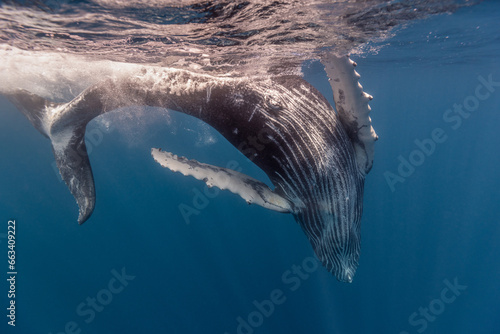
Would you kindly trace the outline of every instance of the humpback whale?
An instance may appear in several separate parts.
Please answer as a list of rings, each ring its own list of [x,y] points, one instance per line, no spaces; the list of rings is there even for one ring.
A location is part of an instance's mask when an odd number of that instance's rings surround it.
[[[150,106],[171,109],[194,116],[212,126],[234,146],[268,175],[275,189],[260,181],[230,169],[210,165],[155,148],[150,151],[154,160],[164,167],[198,179],[241,196],[244,200],[280,212],[291,213],[302,228],[322,264],[341,281],[351,282],[357,268],[360,252],[360,223],[362,211],[364,180],[373,163],[374,143],[377,138],[369,117],[371,96],[363,91],[354,63],[349,57],[329,54],[322,59],[332,87],[336,111],[316,89],[301,77],[292,75],[272,76],[258,81],[247,77],[225,77],[196,73],[185,70],[150,66],[104,79],[86,89],[68,103],[54,103],[25,90],[16,90],[6,95],[41,133],[51,140],[53,152],[61,175],[79,207],[78,223],[82,224],[92,215],[96,200],[94,181],[84,138],[87,123],[100,115],[123,107],[136,106]],[[258,144],[253,140],[257,135],[260,140]]]

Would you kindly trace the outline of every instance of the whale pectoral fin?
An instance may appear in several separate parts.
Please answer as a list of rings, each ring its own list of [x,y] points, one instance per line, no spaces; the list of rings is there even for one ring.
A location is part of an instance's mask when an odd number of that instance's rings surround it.
[[[62,178],[77,202],[79,209],[78,223],[81,224],[89,218],[95,208],[95,189],[93,176],[85,144],[85,129],[89,119],[83,111],[80,117],[69,115],[71,119],[65,118],[65,113],[72,111],[70,104],[60,104],[51,102],[37,95],[24,90],[17,90],[5,96],[26,116],[26,117],[40,133],[51,140],[54,156]],[[58,118],[51,122],[50,115],[58,108]],[[88,108],[82,107],[86,112]]]
[[[96,200],[94,180],[89,158],[86,148],[84,136],[85,132],[85,128],[81,129],[68,129],[63,133],[51,135],[52,142],[52,146],[56,161],[61,176],[64,181],[77,202],[79,209],[78,223],[83,224],[91,215],[94,209]]]
[[[152,148],[151,153],[156,162],[165,167],[175,172],[180,172],[184,175],[194,177],[205,182],[209,187],[216,186],[222,190],[226,189],[242,197],[249,204],[257,204],[265,208],[280,212],[292,212],[292,206],[290,201],[274,192],[265,184],[251,177],[233,170],[198,162],[195,160],[190,160],[184,157],[179,157],[169,152],[161,151],[160,149]]]
[[[325,67],[333,93],[336,108],[339,118],[351,141],[355,149],[358,168],[362,174],[368,173],[372,167],[374,154],[374,143],[378,138],[372,126],[369,114],[371,109],[368,104],[372,96],[364,92],[359,80],[360,76],[353,68],[357,65],[347,56],[339,57],[332,54],[326,54],[321,60]]]

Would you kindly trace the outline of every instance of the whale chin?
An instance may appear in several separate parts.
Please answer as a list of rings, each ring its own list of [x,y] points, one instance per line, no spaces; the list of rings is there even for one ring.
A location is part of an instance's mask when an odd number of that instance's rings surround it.
[[[354,275],[355,275],[355,269],[351,268],[342,268],[344,269],[342,275],[338,275],[337,277],[339,281],[343,282],[352,283]]]
[[[331,256],[331,252],[329,258],[320,258],[322,262],[326,269],[332,273],[340,282],[352,283],[354,277],[358,266],[359,255],[359,251],[357,252],[350,253],[340,255],[340,259],[336,259]]]
[[[315,251],[325,268],[329,271],[341,282],[352,283],[354,277],[358,266],[360,243],[358,239],[352,249],[344,251],[340,249],[319,249],[315,248]]]

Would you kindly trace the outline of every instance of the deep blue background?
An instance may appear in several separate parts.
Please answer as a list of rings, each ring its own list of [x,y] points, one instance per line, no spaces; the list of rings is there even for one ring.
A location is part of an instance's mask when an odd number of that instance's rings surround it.
[[[280,288],[286,298],[254,333],[415,333],[424,327],[410,325],[408,317],[441,296],[446,279],[468,287],[431,322],[423,333],[494,333],[500,328],[499,253],[500,228],[497,211],[499,200],[500,86],[455,131],[442,119],[445,111],[474,93],[480,76],[500,82],[499,3],[491,0],[480,5],[412,24],[391,40],[377,55],[355,57],[365,90],[375,97],[371,103],[373,124],[380,138],[376,145],[376,162],[366,181],[362,233],[362,257],[353,284],[340,283],[320,266],[295,291],[281,279],[284,273],[313,255],[309,242],[291,216],[248,205],[232,193],[222,192],[186,224],[178,209],[179,204],[192,205],[195,188],[203,191],[203,183],[159,167],[150,156],[150,147],[158,147],[218,166],[235,159],[246,173],[265,181],[265,175],[215,132],[216,144],[199,147],[198,120],[171,111],[170,122],[146,122],[126,130],[106,131],[91,155],[98,197],[96,209],[90,221],[78,227],[76,203],[54,171],[50,145],[6,99],[0,99],[0,233],[6,233],[7,219],[17,220],[17,328],[8,328],[6,316],[1,315],[1,333],[59,333],[69,321],[76,321],[83,333],[237,333],[237,316],[245,319],[256,309],[252,302],[269,299],[272,291]],[[416,148],[414,141],[428,138],[434,129],[442,128],[448,138],[392,192],[383,173],[397,173],[399,155],[407,159]],[[75,311],[78,305],[108,286],[113,270],[123,269],[136,278],[87,324]],[[331,101],[331,90],[319,62],[305,64],[306,79],[315,84]],[[0,289],[2,315],[7,305],[5,234],[0,234],[3,267]],[[97,121],[88,129],[103,130]],[[130,122],[144,122],[133,117]]]

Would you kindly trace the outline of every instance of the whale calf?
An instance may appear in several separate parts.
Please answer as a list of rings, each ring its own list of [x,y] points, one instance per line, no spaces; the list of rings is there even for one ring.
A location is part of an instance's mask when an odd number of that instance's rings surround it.
[[[262,182],[233,170],[206,164],[155,148],[151,150],[152,158],[162,166],[202,180],[208,185],[226,189],[240,196],[249,203],[257,204],[269,209],[292,214],[305,233],[321,263],[341,281],[351,282],[357,268],[360,252],[360,223],[362,212],[364,180],[373,163],[374,143],[377,138],[369,117],[371,96],[365,93],[358,81],[359,76],[354,69],[355,63],[345,56],[326,55],[322,60],[333,90],[336,111],[318,91],[301,77],[291,75],[273,76],[260,80],[244,77],[219,77],[177,69],[145,66],[139,70],[108,78],[89,87],[68,103],[55,103],[24,90],[16,90],[6,95],[42,134],[51,140],[53,152],[62,178],[75,198],[79,208],[78,222],[82,224],[92,215],[96,200],[93,175],[84,140],[86,125],[95,117],[122,107],[137,106],[150,106],[166,108],[192,115],[212,126],[234,146],[267,174],[275,189],[272,189]]]

